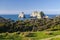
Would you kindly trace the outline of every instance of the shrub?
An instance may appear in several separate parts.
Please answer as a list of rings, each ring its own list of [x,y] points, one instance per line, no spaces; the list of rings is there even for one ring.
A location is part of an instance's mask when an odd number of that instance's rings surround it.
[[[36,34],[34,33],[30,33],[25,36],[27,37],[36,37]]]
[[[51,32],[45,32],[45,34],[50,35],[54,34]]]
[[[20,31],[18,31],[17,34],[20,34]]]
[[[5,35],[7,36],[9,33],[7,31]]]

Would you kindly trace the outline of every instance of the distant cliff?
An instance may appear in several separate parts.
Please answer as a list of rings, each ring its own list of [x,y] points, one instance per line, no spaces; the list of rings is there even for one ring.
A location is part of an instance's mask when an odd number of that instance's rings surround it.
[[[13,20],[4,18],[0,16],[0,23],[3,22],[11,22],[15,20]]]

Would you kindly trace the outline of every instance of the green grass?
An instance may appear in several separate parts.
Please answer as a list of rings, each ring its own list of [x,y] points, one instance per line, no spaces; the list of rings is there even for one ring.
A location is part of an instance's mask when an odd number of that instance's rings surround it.
[[[37,40],[46,38],[58,35],[60,35],[60,31],[49,31],[53,34],[46,34],[47,32],[50,33],[47,31],[42,31],[38,32],[23,32],[19,34],[15,33],[17,32],[11,33],[0,33],[0,40],[3,40],[1,39],[6,40],[12,40],[10,39],[15,40],[30,40],[28,39],[33,40]]]
[[[32,32],[30,33],[35,33],[32,35],[28,34],[29,32],[26,32],[24,33],[30,35],[26,37],[26,36],[23,38],[30,38],[35,40],[42,39],[55,36],[58,35],[60,35],[60,31],[50,31],[51,32],[53,33],[51,34],[47,34],[45,33],[49,31],[47,31],[43,31],[39,32]],[[22,35],[21,34],[21,36],[22,36]]]
[[[53,38],[50,40],[60,40],[60,38]]]

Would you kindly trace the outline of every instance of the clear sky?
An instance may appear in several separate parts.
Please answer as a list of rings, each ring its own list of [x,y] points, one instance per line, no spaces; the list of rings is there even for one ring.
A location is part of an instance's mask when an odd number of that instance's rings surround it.
[[[0,14],[20,14],[18,13],[22,11],[26,13],[24,14],[29,14],[33,12],[31,11],[42,11],[46,14],[60,14],[60,0],[0,0]]]

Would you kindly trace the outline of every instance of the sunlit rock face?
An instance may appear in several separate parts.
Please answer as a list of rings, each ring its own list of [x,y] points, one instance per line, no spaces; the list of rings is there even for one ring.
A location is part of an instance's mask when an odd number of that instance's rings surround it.
[[[34,17],[35,17],[39,19],[46,17],[44,16],[46,15],[42,12],[34,11],[35,12],[31,12],[33,13],[29,16]]]
[[[47,16],[45,16],[45,18],[50,18]]]
[[[35,12],[32,12],[31,16],[34,17],[36,17],[38,12],[37,11],[33,11]]]
[[[55,16],[60,18],[60,15],[57,15]]]
[[[24,12],[21,12],[18,17],[20,18],[24,18]]]

